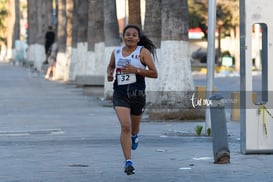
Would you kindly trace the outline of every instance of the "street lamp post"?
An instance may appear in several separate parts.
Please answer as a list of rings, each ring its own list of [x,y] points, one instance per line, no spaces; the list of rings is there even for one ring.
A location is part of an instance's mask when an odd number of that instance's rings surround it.
[[[209,0],[208,9],[208,38],[207,57],[207,83],[206,88],[207,88],[206,93],[206,97],[208,100],[212,94],[212,93],[214,86],[214,76],[215,56],[215,39],[216,19],[216,0]],[[206,127],[205,125],[206,131],[210,128],[211,128],[211,120],[210,109],[208,106],[206,109]]]

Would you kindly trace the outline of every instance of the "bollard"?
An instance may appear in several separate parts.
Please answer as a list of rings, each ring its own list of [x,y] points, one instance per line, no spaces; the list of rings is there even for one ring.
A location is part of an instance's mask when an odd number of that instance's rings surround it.
[[[210,98],[211,103],[210,103],[211,123],[211,130],[213,146],[214,162],[216,164],[222,164],[229,163],[230,161],[230,152],[228,144],[227,133],[226,121],[224,103],[224,97],[219,95],[212,95]]]

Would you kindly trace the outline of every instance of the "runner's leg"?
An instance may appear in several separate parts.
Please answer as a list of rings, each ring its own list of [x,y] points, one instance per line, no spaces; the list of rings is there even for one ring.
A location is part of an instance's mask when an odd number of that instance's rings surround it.
[[[131,159],[131,128],[132,128],[131,124],[130,109],[126,107],[115,106],[115,110],[120,123],[121,128],[120,141],[122,148],[125,160]]]

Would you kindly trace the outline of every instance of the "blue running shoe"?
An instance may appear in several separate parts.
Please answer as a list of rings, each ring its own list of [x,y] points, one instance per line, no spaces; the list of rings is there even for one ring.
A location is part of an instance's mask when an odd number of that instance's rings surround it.
[[[130,175],[135,174],[135,168],[133,166],[133,162],[131,160],[127,160],[125,164],[125,167],[124,172],[128,175]]]
[[[136,135],[138,134],[134,135],[131,137],[132,141],[132,147],[131,145],[132,150],[136,150],[138,146],[138,135]]]

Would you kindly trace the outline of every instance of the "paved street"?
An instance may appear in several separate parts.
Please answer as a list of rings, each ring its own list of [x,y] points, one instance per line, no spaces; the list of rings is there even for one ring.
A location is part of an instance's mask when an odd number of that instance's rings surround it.
[[[30,74],[27,68],[0,63],[0,120],[1,124],[0,133],[0,182],[128,182],[183,182],[232,182],[236,181],[261,182],[273,182],[273,155],[244,155],[240,153],[240,122],[227,120],[229,146],[231,151],[231,164],[213,164],[212,141],[211,137],[203,136],[197,136],[194,129],[197,125],[203,125],[205,121],[149,121],[145,115],[141,127],[139,148],[133,152],[133,159],[135,163],[136,174],[128,177],[123,171],[123,158],[119,140],[119,124],[114,112],[108,101],[103,101],[99,92],[95,91],[90,95],[84,94],[84,90],[72,84],[66,84],[59,82],[45,80],[40,74]],[[234,85],[234,89],[239,89],[239,76],[217,78],[216,83],[222,83],[225,79],[225,85]],[[196,84],[203,84],[203,76],[194,76]]]

